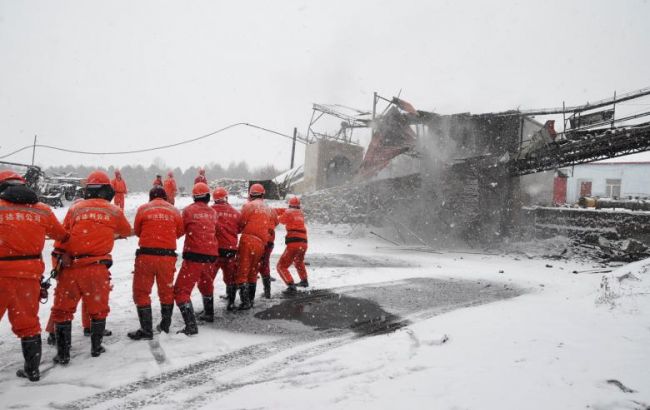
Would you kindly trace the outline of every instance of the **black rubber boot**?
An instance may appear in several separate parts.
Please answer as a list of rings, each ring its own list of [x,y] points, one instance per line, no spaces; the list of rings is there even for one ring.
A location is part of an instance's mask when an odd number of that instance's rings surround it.
[[[183,333],[187,335],[193,335],[198,333],[198,330],[195,316],[192,304],[191,302],[184,303],[186,304],[179,305],[179,309],[181,312],[183,319],[185,323],[185,327],[176,333]]]
[[[42,341],[40,334],[39,335],[23,338],[21,340],[22,350],[25,361],[23,369],[19,369],[15,374],[19,377],[26,378],[33,382],[40,381],[40,376],[39,367],[41,359]]]
[[[137,311],[140,325],[140,329],[134,331],[127,334],[128,337],[134,340],[153,340],[152,315],[152,311],[151,306],[143,306],[137,308]]]
[[[247,310],[251,309],[252,306],[249,299],[248,286],[248,285],[249,284],[245,283],[239,286],[240,298],[241,303],[240,304],[238,308],[240,310]]]
[[[60,364],[65,365],[69,363],[70,359],[71,333],[71,321],[64,322],[55,324],[55,333],[57,350],[57,354],[54,358],[54,362]]]
[[[248,291],[249,299],[251,307],[253,307],[256,293],[256,283],[248,283]]]
[[[227,299],[228,303],[226,307],[227,311],[231,311],[235,310],[235,301],[236,297],[237,289],[236,285],[227,285],[226,288]]]
[[[166,305],[168,304],[161,304],[161,321],[157,327],[157,331],[162,332],[169,333],[174,305],[172,304]]]
[[[262,278],[264,293],[264,298],[269,299],[271,298],[271,278],[269,277],[264,277]]]
[[[91,328],[84,328],[83,330],[84,336],[89,337],[91,336]],[[104,332],[103,336],[112,336],[112,331],[105,329]]]
[[[290,284],[286,286],[288,287],[282,292],[286,295],[290,295],[289,296],[298,294],[297,293],[297,289],[295,284],[293,283]]]
[[[97,357],[104,353],[105,349],[102,345],[106,323],[106,319],[95,320],[97,319],[91,319],[91,357]]]
[[[301,287],[305,287],[303,288],[309,287],[309,284],[307,279],[303,280],[302,280],[295,286]]]
[[[204,308],[203,312],[198,315],[198,320],[206,322],[214,322],[214,303],[213,296],[203,296],[203,304]]]
[[[48,333],[47,344],[51,346],[55,346],[56,344],[56,338],[55,333]]]

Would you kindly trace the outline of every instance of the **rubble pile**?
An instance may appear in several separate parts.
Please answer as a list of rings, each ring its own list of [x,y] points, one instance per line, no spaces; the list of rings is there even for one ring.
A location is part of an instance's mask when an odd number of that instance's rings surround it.
[[[391,214],[402,205],[406,205],[419,197],[421,180],[420,175],[412,175],[404,177],[353,184],[349,184],[322,190],[302,196],[303,208],[308,219],[327,224],[349,224],[366,223],[372,225],[380,225],[384,217]]]
[[[612,234],[606,236],[593,233],[590,233],[574,240],[574,246],[589,250],[593,259],[599,260],[603,262],[632,262],[650,257],[650,249],[643,243],[634,239],[620,239],[612,238]]]
[[[590,210],[566,208],[535,207],[524,209],[522,228],[524,235],[541,241],[545,240],[553,242],[563,243],[563,249],[556,249],[545,256],[556,259],[580,258],[605,262],[630,262],[650,257],[650,251],[647,246],[650,242],[650,213],[625,210]]]

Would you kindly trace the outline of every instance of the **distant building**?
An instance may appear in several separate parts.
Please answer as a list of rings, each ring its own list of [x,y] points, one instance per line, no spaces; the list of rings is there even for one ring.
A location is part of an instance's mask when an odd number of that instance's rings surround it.
[[[563,169],[563,173],[567,174],[566,199],[568,203],[576,203],[581,196],[590,196],[614,198],[623,198],[650,197],[650,161],[646,162],[623,162],[591,163]]]
[[[522,190],[526,195],[524,205],[549,205],[576,204],[580,197],[592,197],[622,199],[633,198],[650,198],[650,161],[646,162],[604,162],[583,164],[568,168],[561,168],[559,172],[547,171],[522,177]]]

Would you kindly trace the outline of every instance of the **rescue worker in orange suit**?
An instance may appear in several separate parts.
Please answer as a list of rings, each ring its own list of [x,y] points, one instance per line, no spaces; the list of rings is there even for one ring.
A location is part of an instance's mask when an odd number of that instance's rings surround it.
[[[39,364],[40,366],[42,342],[40,334],[41,330],[38,314],[40,293],[40,280],[45,268],[41,255],[46,236],[58,240],[64,240],[67,234],[48,206],[38,202],[37,194],[25,185],[25,180],[15,172],[3,170],[0,174],[0,321],[7,311],[13,332],[21,339],[24,367],[16,372],[17,376],[36,381],[40,380]]]
[[[167,196],[167,200],[170,204],[175,205],[175,198],[177,191],[177,186],[172,172],[169,170],[167,177],[164,182],[163,186]]]
[[[293,197],[288,200],[289,207],[279,218],[279,222],[286,226],[287,233],[285,239],[286,247],[277,264],[277,271],[287,286],[286,292],[290,294],[296,292],[296,285],[288,268],[293,264],[297,271],[300,278],[298,286],[309,287],[306,268],[304,262],[304,257],[308,247],[307,236],[304,215],[301,209],[300,200],[298,197]]]
[[[210,271],[204,271],[198,284],[198,289],[202,295],[204,310],[199,316],[199,321],[214,322],[214,280],[219,270],[223,271],[223,280],[226,286],[226,293],[228,302],[227,307],[228,312],[234,310],[234,306],[236,294],[236,285],[235,278],[237,266],[236,262],[239,228],[240,213],[228,203],[228,191],[222,187],[217,187],[213,193],[214,204],[211,208],[216,211],[217,220],[216,225],[216,234],[218,245],[218,257],[214,268]]]
[[[162,176],[158,174],[155,178],[152,184],[154,188],[155,187],[163,187],[164,185],[162,178]]]
[[[90,331],[92,357],[97,357],[105,351],[102,344],[109,307],[109,294],[111,289],[109,268],[112,264],[111,253],[116,237],[126,237],[131,235],[131,226],[121,210],[110,203],[114,193],[108,175],[101,171],[94,171],[89,175],[84,194],[84,199],[73,204],[66,215],[63,226],[69,232],[69,238],[65,245],[65,262],[63,271],[58,275],[52,312],[54,317],[57,352],[54,362],[65,365],[70,361],[71,323],[79,300],[83,299],[91,318]]]
[[[262,279],[264,293],[264,297],[268,299],[271,297],[271,287],[270,264],[270,257],[274,249],[275,233],[275,228],[279,222],[278,221],[278,217],[284,210],[284,208],[271,208],[275,215],[270,219],[273,226],[270,230],[270,237],[268,242],[265,247],[264,253],[260,262],[259,269],[259,273]]]
[[[128,333],[129,338],[136,340],[152,340],[153,333],[151,299],[150,295],[155,279],[161,308],[161,322],[157,327],[159,331],[168,333],[171,322],[174,299],[174,290],[173,285],[177,259],[176,248],[176,242],[184,233],[183,220],[179,211],[172,205],[168,203],[165,190],[161,187],[153,187],[149,193],[150,202],[139,207],[134,222],[134,234],[139,237],[139,248],[136,253],[133,281],[133,296],[137,309],[140,326],[138,330]]]
[[[182,212],[183,224],[185,235],[182,266],[174,284],[174,298],[185,322],[185,327],[177,333],[183,333],[189,336],[198,333],[198,328],[191,300],[191,293],[195,285],[203,276],[212,274],[218,253],[218,244],[216,234],[217,215],[215,210],[208,205],[210,200],[210,190],[206,183],[196,183],[193,188],[192,192],[194,203],[186,207]]]
[[[52,267],[56,267],[59,263],[65,253],[64,244],[60,241],[55,241],[51,255]],[[86,305],[82,300],[81,310],[82,312],[81,316],[83,332],[84,336],[89,337],[90,335],[90,316],[88,313]],[[52,346],[56,345],[54,320],[51,310],[50,315],[46,327],[46,331],[48,334],[47,343]],[[103,336],[111,336],[112,332],[106,328]],[[74,201],[77,202],[82,199],[78,199]]]
[[[125,205],[125,196],[127,192],[127,187],[125,182],[121,175],[120,170],[115,170],[115,178],[111,181],[111,185],[113,189],[114,193],[114,202],[119,208],[123,210]]]
[[[242,207],[240,223],[241,234],[238,251],[238,268],[236,278],[236,282],[239,289],[241,302],[239,309],[244,311],[253,307],[256,290],[256,285],[260,262],[263,256],[265,247],[271,236],[270,232],[277,225],[275,213],[265,204],[264,199],[265,190],[261,184],[253,184],[249,191],[249,201]]]
[[[201,168],[200,167],[198,176],[195,178],[194,182],[195,184],[199,183],[203,183],[207,185],[208,183],[207,179],[205,175],[205,169]]]

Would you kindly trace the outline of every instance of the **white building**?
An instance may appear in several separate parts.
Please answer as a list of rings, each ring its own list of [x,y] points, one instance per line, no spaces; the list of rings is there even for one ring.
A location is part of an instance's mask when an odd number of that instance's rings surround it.
[[[567,203],[576,203],[581,196],[614,197],[618,198],[637,197],[650,197],[650,162],[609,162],[605,163],[590,163],[561,169],[567,176]]]

